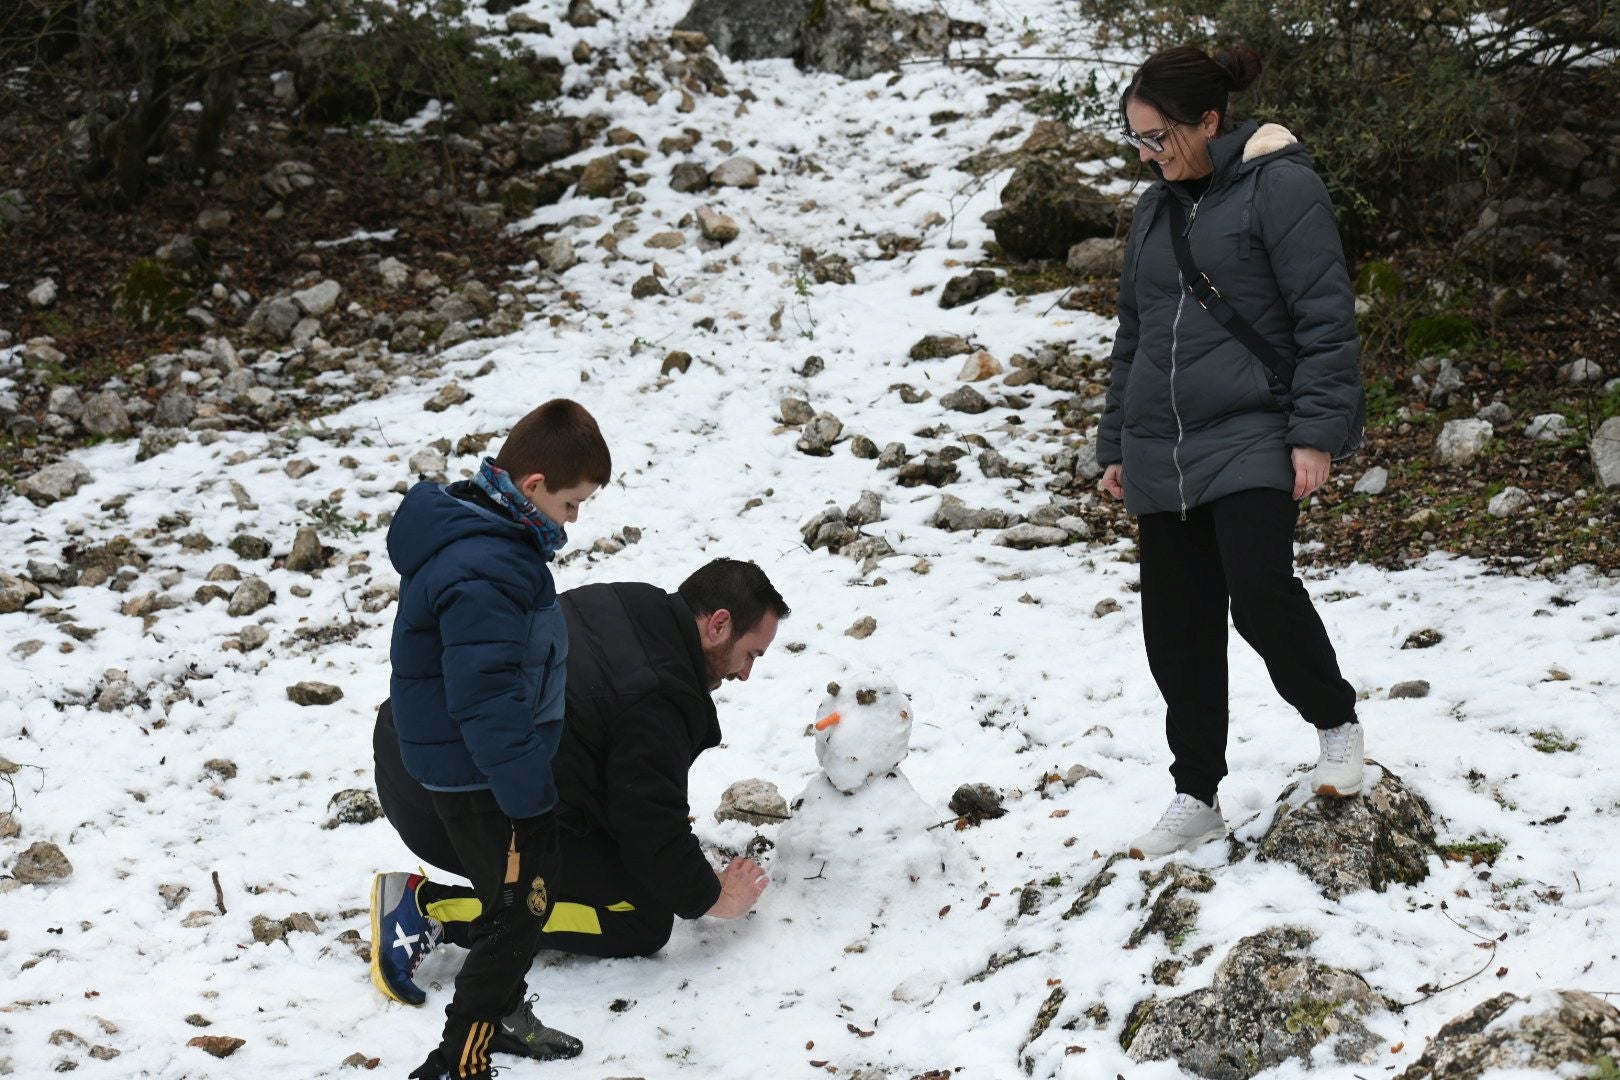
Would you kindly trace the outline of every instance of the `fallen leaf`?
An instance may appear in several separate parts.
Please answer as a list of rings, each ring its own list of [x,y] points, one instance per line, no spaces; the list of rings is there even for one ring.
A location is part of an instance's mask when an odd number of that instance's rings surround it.
[[[951,909],[951,905],[948,904],[942,907],[938,913],[938,918],[943,918],[948,914]]]
[[[865,1038],[871,1037],[875,1034],[875,1030],[864,1030],[860,1029],[855,1025],[850,1023],[845,1025],[848,1031],[854,1034],[858,1037]]]
[[[1063,818],[1068,816],[1070,812],[1068,808],[1061,808],[1053,811],[1049,817],[1056,818]]]
[[[983,897],[979,906],[979,910],[983,910],[987,908],[991,902],[991,897],[988,896]]]
[[[1404,1048],[1404,1042],[1395,1044],[1391,1048],[1391,1054],[1399,1054]]]

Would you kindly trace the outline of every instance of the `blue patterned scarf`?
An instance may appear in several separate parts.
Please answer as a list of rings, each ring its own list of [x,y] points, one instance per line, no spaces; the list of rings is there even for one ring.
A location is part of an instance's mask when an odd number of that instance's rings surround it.
[[[473,477],[473,483],[506,509],[517,522],[533,530],[544,558],[548,561],[567,544],[567,537],[564,527],[547,516],[521,492],[506,471],[496,466],[493,458],[484,458],[479,472]]]

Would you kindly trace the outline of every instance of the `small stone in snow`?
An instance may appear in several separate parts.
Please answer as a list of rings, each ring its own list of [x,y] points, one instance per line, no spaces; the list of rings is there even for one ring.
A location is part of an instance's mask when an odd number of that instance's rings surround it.
[[[444,386],[430,399],[424,405],[425,411],[438,413],[465,402],[471,395],[455,381],[451,381]]]
[[[1117,613],[1122,610],[1120,604],[1115,600],[1111,598],[1105,598],[1097,603],[1093,610],[1093,617],[1100,619],[1110,614]]]
[[[287,688],[287,697],[296,704],[302,706],[331,705],[342,699],[344,695],[342,689],[334,685],[315,681],[303,681]]]
[[[48,841],[37,841],[15,858],[12,867],[12,874],[17,880],[26,884],[42,884],[67,878],[73,873],[73,867],[65,855],[57,845]]]
[[[877,620],[870,616],[862,616],[852,626],[845,631],[845,635],[858,640],[869,638],[877,628]]]
[[[940,400],[940,404],[947,409],[968,414],[980,414],[990,409],[991,405],[978,390],[969,385],[963,385],[956,390],[943,396]]]
[[[1391,700],[1408,699],[1420,699],[1428,696],[1431,689],[1430,683],[1425,680],[1413,680],[1400,682],[1391,687],[1388,696]]]
[[[1443,633],[1431,627],[1411,632],[1402,644],[1401,649],[1425,649],[1435,646],[1444,640]]]
[[[233,593],[226,613],[233,618],[238,618],[253,614],[271,603],[274,595],[268,584],[258,577],[249,577],[241,583]]]
[[[229,1057],[245,1044],[246,1040],[230,1036],[208,1035],[195,1036],[186,1045],[199,1048],[213,1056],[221,1059]]]
[[[382,811],[376,798],[369,789],[345,789],[335,794],[329,801],[328,808],[332,813],[326,827],[331,828],[344,824],[365,824],[382,817]]]

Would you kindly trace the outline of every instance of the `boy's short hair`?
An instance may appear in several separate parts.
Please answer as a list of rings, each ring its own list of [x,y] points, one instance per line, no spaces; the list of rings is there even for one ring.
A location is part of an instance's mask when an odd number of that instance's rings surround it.
[[[611,454],[595,419],[584,407],[569,399],[558,398],[547,402],[531,411],[514,425],[495,459],[496,466],[504,470],[517,482],[535,473],[544,474],[546,490],[553,493],[586,482],[604,486],[611,479]]]
[[[784,599],[759,567],[752,562],[719,557],[697,570],[680,585],[678,592],[696,617],[701,618],[724,609],[732,616],[732,638],[749,633],[761,622],[767,611],[785,619],[791,612]]]

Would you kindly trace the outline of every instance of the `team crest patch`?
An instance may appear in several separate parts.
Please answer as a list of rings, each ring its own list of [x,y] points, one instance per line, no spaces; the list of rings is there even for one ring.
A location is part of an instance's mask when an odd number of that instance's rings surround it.
[[[528,908],[534,916],[539,917],[544,916],[548,908],[548,896],[546,884],[542,877],[537,877],[533,879],[527,901]]]

